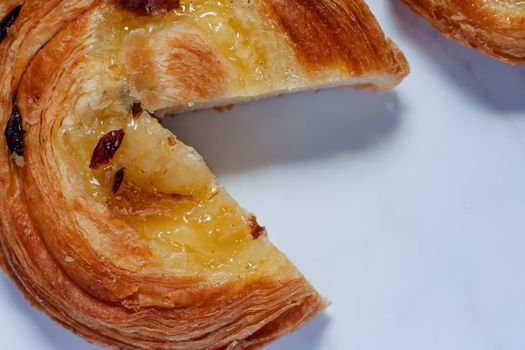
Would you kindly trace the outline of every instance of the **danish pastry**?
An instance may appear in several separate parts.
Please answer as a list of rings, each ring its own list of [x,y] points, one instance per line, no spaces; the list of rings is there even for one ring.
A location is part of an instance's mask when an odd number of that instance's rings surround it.
[[[413,9],[427,19],[429,23],[442,33],[450,38],[504,62],[515,64],[525,64],[525,2],[513,0],[402,0]]]
[[[32,304],[69,329],[93,343],[121,349],[256,349],[308,322],[326,306],[326,302],[279,250],[269,242],[265,228],[228,195],[197,153],[160,124],[156,117],[176,112],[229,104],[306,89],[335,86],[358,85],[387,90],[399,83],[408,72],[407,61],[395,45],[385,37],[362,0],[25,0],[3,0],[0,4],[0,124],[5,137],[0,138],[0,259],[2,266]]]

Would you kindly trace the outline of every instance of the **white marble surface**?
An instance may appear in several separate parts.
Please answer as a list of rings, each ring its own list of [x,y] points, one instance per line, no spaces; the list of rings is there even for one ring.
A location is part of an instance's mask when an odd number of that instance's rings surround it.
[[[412,74],[393,94],[378,95],[365,91],[342,90],[292,96],[238,107],[223,113],[207,111],[177,117],[168,123],[180,138],[193,145],[200,151],[228,189],[243,205],[258,214],[261,222],[269,228],[272,239],[296,263],[319,290],[334,302],[322,316],[301,330],[271,345],[268,350],[385,350],[442,350],[525,349],[525,68],[504,65],[444,39],[394,0],[368,0],[387,34],[398,42],[411,63]],[[48,320],[46,316],[30,307],[9,281],[2,277],[0,281],[0,343],[4,349],[43,350],[68,349],[82,350],[97,349]]]

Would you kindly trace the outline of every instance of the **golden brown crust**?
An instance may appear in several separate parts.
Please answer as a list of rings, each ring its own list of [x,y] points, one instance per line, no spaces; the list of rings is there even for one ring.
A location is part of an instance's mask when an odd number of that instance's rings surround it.
[[[213,99],[224,95],[226,89],[227,75],[225,64],[218,58],[218,54],[211,44],[200,35],[190,32],[185,32],[183,27],[178,32],[166,37],[160,37],[156,40],[149,39],[146,32],[142,29],[131,31],[124,41],[121,57],[125,70],[129,77],[129,82],[133,95],[148,109],[153,111],[173,103]],[[174,90],[171,96],[167,96],[165,86]],[[160,58],[164,58],[166,63],[159,62]]]
[[[103,55],[103,43],[97,36],[99,26],[108,26],[103,14],[119,12],[110,1],[84,0],[34,0],[24,2],[20,16],[10,29],[5,41],[0,46],[0,110],[0,129],[5,129],[13,103],[11,96],[17,91],[16,103],[21,113],[25,131],[23,167],[12,161],[5,138],[0,138],[0,227],[1,263],[31,303],[74,332],[95,343],[128,349],[256,349],[281,336],[296,329],[317,315],[326,305],[325,301],[287,260],[266,274],[222,279],[172,269],[125,220],[126,215],[159,213],[155,202],[174,195],[138,192],[122,186],[117,197],[101,202],[88,195],[71,163],[62,145],[64,127],[71,115],[96,111],[114,97],[130,108],[139,102],[155,110],[159,104],[214,100],[225,95],[233,97],[232,83],[238,74],[211,39],[192,26],[178,26],[167,36],[161,33],[160,40],[149,40],[145,29],[131,29],[112,59],[122,59],[122,67],[103,66],[103,73],[118,71],[121,75],[107,86],[92,65],[98,55]],[[362,2],[348,0],[343,3],[372,28],[359,48],[369,55],[369,59],[349,62],[349,48],[337,45],[330,48],[347,69],[345,76],[382,76],[389,82],[377,84],[389,88],[407,74],[406,60],[395,46],[386,40]],[[252,219],[253,245],[271,247],[264,229]],[[332,70],[331,62],[320,63],[305,57],[303,61],[310,73]],[[81,107],[91,88],[100,93],[101,98],[89,100],[88,107]],[[21,2],[9,1],[0,4],[0,13],[6,13]],[[322,23],[323,36],[336,23]],[[294,49],[299,58],[306,51],[298,44]],[[288,32],[284,33],[280,46],[288,43]],[[175,86],[175,93],[167,94],[166,90]],[[178,143],[173,140],[166,141],[173,147]],[[165,55],[160,49],[170,47]]]
[[[523,4],[505,2],[473,0],[402,0],[414,10],[426,18],[430,24],[450,38],[504,62],[515,64],[525,64],[525,9]]]
[[[188,33],[182,36],[176,37],[169,41],[168,48],[172,52],[167,69],[167,73],[173,80],[178,81],[185,87],[189,96],[194,96],[200,99],[207,99],[219,96],[225,91],[226,74],[225,69],[219,60],[215,58],[216,54],[210,48],[198,35]],[[201,67],[195,71],[194,67]]]
[[[394,74],[407,70],[406,62],[401,55],[393,55],[393,51],[398,51],[397,47],[390,41],[384,42],[384,34],[367,6],[360,2],[343,0],[268,0],[283,29],[289,34],[295,46],[295,50],[300,60],[311,72],[315,72],[320,67],[345,65],[347,70],[357,75],[372,71],[383,71],[387,73]],[[342,22],[341,18],[346,18]]]

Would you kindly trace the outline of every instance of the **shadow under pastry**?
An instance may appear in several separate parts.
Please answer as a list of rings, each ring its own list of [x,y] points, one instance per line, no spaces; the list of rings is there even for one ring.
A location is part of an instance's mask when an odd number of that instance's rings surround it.
[[[401,124],[400,105],[396,93],[379,94],[366,90],[336,89],[316,93],[310,92],[237,106],[230,110],[220,113],[210,110],[188,113],[165,118],[163,122],[179,139],[195,148],[203,157],[212,170],[219,176],[230,173],[245,171],[276,165],[309,161],[334,156],[343,153],[363,153],[380,146],[394,134]]]

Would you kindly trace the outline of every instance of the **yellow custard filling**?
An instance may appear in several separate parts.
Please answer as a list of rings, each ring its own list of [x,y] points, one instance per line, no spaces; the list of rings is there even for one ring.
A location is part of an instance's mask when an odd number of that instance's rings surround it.
[[[196,0],[192,1],[182,1],[180,8],[158,16],[136,16],[120,10],[116,15],[113,11],[104,15],[107,28],[112,33],[106,37],[107,42],[113,41],[112,46],[120,48],[123,41],[129,33],[135,30],[144,30],[149,37],[169,31],[174,24],[185,26],[190,29],[194,28],[204,33],[208,38],[212,38],[213,43],[222,55],[240,73],[236,81],[239,86],[244,86],[248,83],[255,84],[266,84],[270,82],[265,75],[267,59],[267,54],[256,47],[253,39],[258,29],[254,23],[250,23],[249,17],[240,18],[235,15],[235,10],[239,6],[234,6],[230,0]],[[120,61],[119,52],[115,51],[108,59],[113,63]]]
[[[98,37],[106,43],[103,60],[120,76],[125,76],[126,70],[122,61],[122,50],[131,34],[138,32],[145,35],[149,43],[148,48],[158,60],[157,64],[162,66],[166,63],[159,56],[169,56],[170,48],[168,39],[183,33],[196,34],[203,38],[218,55],[228,74],[228,90],[223,92],[224,97],[231,95],[239,96],[259,94],[283,88],[289,88],[304,85],[305,73],[295,64],[297,59],[287,36],[279,26],[264,3],[258,4],[243,0],[181,0],[180,8],[155,16],[137,16],[125,11],[119,11],[110,6],[101,12],[101,23]],[[194,38],[183,37],[183,40],[194,42]]]
[[[257,276],[284,265],[286,258],[272,246],[264,235],[257,237],[263,231],[255,225],[254,218],[244,210],[218,185],[216,180],[195,150],[178,140],[154,118],[145,113],[135,116],[130,114],[117,117],[109,117],[102,112],[85,112],[87,117],[75,122],[67,119],[63,124],[63,135],[65,147],[76,171],[80,176],[87,192],[100,203],[105,203],[113,215],[123,220],[134,229],[154,256],[159,258],[169,267],[202,275],[222,276],[226,278]],[[110,131],[123,128],[125,135],[123,141],[110,163],[97,169],[89,169],[92,153],[101,137]],[[116,194],[112,192],[116,170],[125,168],[124,182]]]

